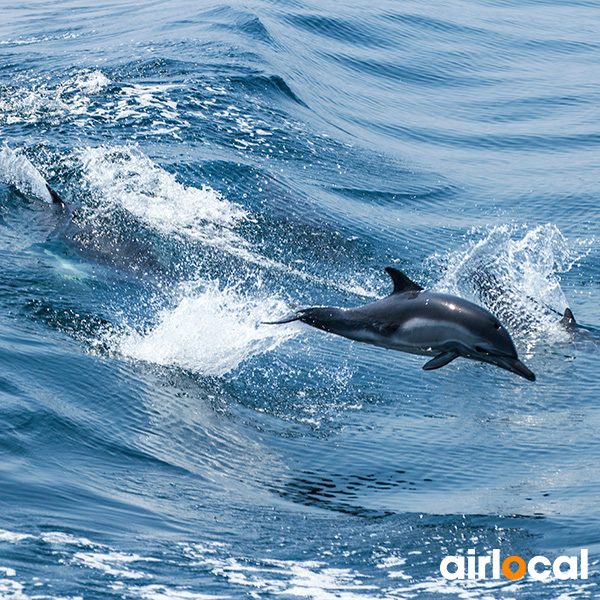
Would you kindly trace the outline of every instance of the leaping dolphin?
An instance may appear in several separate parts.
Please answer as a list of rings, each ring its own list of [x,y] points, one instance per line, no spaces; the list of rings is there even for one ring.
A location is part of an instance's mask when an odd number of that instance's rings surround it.
[[[269,324],[278,324],[301,321],[319,329],[354,340],[413,354],[434,356],[422,368],[426,370],[441,368],[460,356],[493,364],[517,374],[531,381],[535,381],[535,374],[520,361],[509,333],[495,316],[487,310],[467,300],[454,296],[426,291],[397,269],[389,267],[385,269],[393,280],[394,288],[392,293],[384,299],[351,309],[332,307],[313,307],[300,310],[288,317]]]

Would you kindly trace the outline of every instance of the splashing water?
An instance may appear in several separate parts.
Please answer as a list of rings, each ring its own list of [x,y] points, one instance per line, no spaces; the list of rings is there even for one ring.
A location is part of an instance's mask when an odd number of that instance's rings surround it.
[[[541,333],[555,333],[559,331],[557,324],[568,303],[560,284],[559,274],[569,271],[572,266],[589,251],[589,241],[569,242],[554,224],[546,224],[530,228],[525,225],[502,225],[483,232],[475,229],[472,233],[484,235],[470,242],[465,250],[442,256],[433,256],[431,261],[439,264],[447,273],[435,287],[440,291],[462,295],[482,302],[507,325],[518,332]]]
[[[179,183],[173,175],[157,166],[144,154],[132,147],[117,147],[109,149],[101,147],[84,149],[80,154],[83,165],[85,183],[92,193],[104,199],[103,210],[110,204],[124,208],[135,217],[165,234],[177,234],[201,241],[224,236],[229,229],[245,217],[245,212],[239,207],[229,202],[209,186],[204,185],[199,189]]]
[[[17,81],[26,85],[0,87],[0,124],[36,124],[43,123],[55,125],[75,120],[84,128],[89,121],[89,114],[98,119],[105,117],[105,112],[101,106],[92,111],[95,96],[104,90],[112,81],[100,70],[85,69],[57,84],[49,84],[45,78],[16,78]]]
[[[174,176],[157,165],[134,146],[104,148],[88,148],[80,152],[83,169],[84,185],[99,202],[95,213],[93,209],[85,216],[90,221],[114,207],[124,209],[135,218],[166,236],[175,235],[217,249],[251,264],[280,271],[305,280],[311,280],[328,286],[332,283],[326,279],[265,256],[234,229],[237,225],[254,221],[252,215],[207,185],[197,188],[179,183]],[[351,294],[374,298],[378,297],[377,292],[360,282],[353,281],[346,283],[336,283],[336,287]]]
[[[220,289],[217,282],[189,282],[182,286],[179,300],[174,308],[166,308],[159,313],[156,325],[143,332],[131,331],[112,340],[111,347],[125,356],[165,366],[175,366],[203,375],[221,376],[235,369],[238,365],[256,355],[271,350],[296,333],[288,328],[275,328],[259,325],[272,313],[285,309],[284,301],[242,294],[232,288]]]

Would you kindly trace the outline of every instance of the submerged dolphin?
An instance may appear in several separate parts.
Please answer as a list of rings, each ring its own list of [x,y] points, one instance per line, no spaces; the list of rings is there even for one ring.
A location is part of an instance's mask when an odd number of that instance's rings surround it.
[[[394,291],[386,298],[356,308],[316,307],[303,309],[288,317],[270,324],[280,324],[299,320],[312,326],[353,340],[414,354],[434,356],[422,369],[429,370],[443,367],[459,356],[493,364],[517,374],[531,381],[535,381],[535,375],[519,359],[514,345],[508,332],[494,315],[482,307],[458,297],[426,291],[397,269],[389,267],[385,270],[393,279]]]

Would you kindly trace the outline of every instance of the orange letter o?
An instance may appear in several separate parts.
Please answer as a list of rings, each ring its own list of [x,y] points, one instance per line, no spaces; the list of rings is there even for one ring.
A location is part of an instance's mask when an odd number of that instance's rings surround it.
[[[514,555],[505,559],[502,564],[502,571],[504,575],[508,578],[512,580],[516,580],[522,578],[526,572],[526,564],[524,560],[518,556]],[[513,572],[509,566],[515,561],[518,565],[518,569]]]

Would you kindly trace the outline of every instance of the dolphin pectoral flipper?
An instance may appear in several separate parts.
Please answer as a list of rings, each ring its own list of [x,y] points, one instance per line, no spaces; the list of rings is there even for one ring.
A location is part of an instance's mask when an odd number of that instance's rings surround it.
[[[411,291],[420,291],[424,289],[421,286],[411,280],[402,272],[392,267],[386,267],[386,271],[390,276],[394,284],[394,289],[392,294],[401,293]]]
[[[440,368],[448,364],[459,356],[458,352],[452,351],[446,351],[438,355],[426,363],[422,368],[425,370],[432,370]]]

